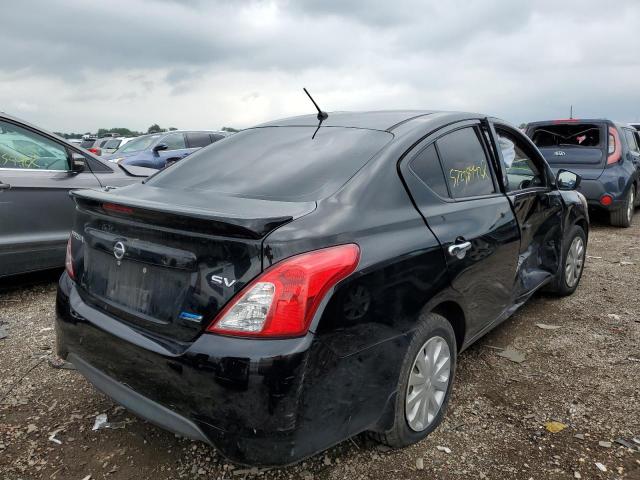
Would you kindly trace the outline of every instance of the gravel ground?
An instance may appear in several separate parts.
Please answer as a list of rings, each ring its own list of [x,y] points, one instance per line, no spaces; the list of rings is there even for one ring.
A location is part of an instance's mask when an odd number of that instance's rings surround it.
[[[430,478],[447,479],[477,478],[496,479],[640,479],[640,444],[633,447],[634,437],[640,441],[640,218],[631,229],[618,229],[597,225],[592,228],[585,274],[577,293],[567,299],[536,297],[510,319],[461,355],[453,396],[445,422],[425,441],[401,451],[391,451],[360,435],[298,465],[284,469],[250,470],[230,464],[207,445],[180,439],[133,416],[91,387],[76,371],[53,368],[49,363],[55,341],[53,330],[55,285],[54,276],[27,279],[31,285],[5,285],[0,294],[0,330],[8,335],[0,341],[0,479],[162,479],[185,478],[240,479],[253,476],[264,478],[347,479],[383,478],[404,479]],[[507,346],[527,355],[521,364],[498,355]],[[96,415],[106,413],[114,428],[92,431]],[[562,430],[552,434],[545,425],[550,421],[560,422]],[[554,325],[557,329],[542,329],[537,324]]]

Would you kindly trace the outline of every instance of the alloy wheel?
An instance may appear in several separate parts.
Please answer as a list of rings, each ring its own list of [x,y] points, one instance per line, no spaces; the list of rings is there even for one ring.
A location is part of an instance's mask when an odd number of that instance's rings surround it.
[[[585,254],[584,243],[581,237],[576,236],[573,240],[567,254],[565,266],[565,280],[569,288],[573,288],[577,283],[580,277],[584,263],[584,258]]]
[[[417,432],[424,431],[432,424],[439,412],[446,397],[451,377],[451,354],[447,342],[442,337],[436,336],[429,339],[419,350],[410,371],[405,401],[405,414],[408,425],[412,430]]]

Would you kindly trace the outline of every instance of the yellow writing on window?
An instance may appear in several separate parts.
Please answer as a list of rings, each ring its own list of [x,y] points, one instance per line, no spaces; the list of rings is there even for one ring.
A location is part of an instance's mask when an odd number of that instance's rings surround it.
[[[471,165],[461,169],[450,169],[450,178],[454,187],[457,187],[461,185],[467,185],[476,181],[487,179],[488,175],[487,164],[481,165]]]

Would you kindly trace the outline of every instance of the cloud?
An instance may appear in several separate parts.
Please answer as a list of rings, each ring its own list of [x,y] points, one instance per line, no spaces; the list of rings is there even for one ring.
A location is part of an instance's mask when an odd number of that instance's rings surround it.
[[[579,115],[606,117],[631,121],[640,119],[639,59],[635,32],[640,21],[640,4],[635,0],[617,0],[615,8],[603,8],[600,1],[453,0],[449,1],[315,0],[244,1],[115,0],[108,2],[87,2],[79,0],[29,1],[13,3],[0,17],[0,43],[4,55],[0,67],[0,108],[53,130],[87,130],[111,125],[145,130],[152,123],[183,128],[218,128],[224,125],[242,127],[279,117],[309,112],[311,107],[300,89],[306,85],[326,110],[409,108],[475,110],[517,122],[566,115],[571,104]]]

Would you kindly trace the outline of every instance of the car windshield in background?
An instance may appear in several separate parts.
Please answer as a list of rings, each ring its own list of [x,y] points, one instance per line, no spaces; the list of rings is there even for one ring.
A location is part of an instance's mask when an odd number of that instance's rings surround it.
[[[122,141],[118,139],[114,139],[106,142],[103,146],[103,148],[108,149],[117,149],[121,142]]]
[[[603,140],[601,134],[601,126],[594,124],[570,123],[572,124],[555,124],[535,126],[530,133],[532,140],[536,146],[540,148],[551,147],[580,147],[599,148],[603,146]]]
[[[158,139],[162,136],[160,135],[151,135],[147,136],[143,136],[131,141],[126,144],[120,149],[116,152],[121,153],[135,152],[147,149]]]
[[[321,127],[312,139],[316,127],[265,127],[246,130],[193,154],[173,167],[153,177],[148,183],[157,187],[173,188],[230,194],[239,196],[287,201],[311,201],[323,198],[333,193],[393,138],[392,134],[383,131],[336,127]]]

